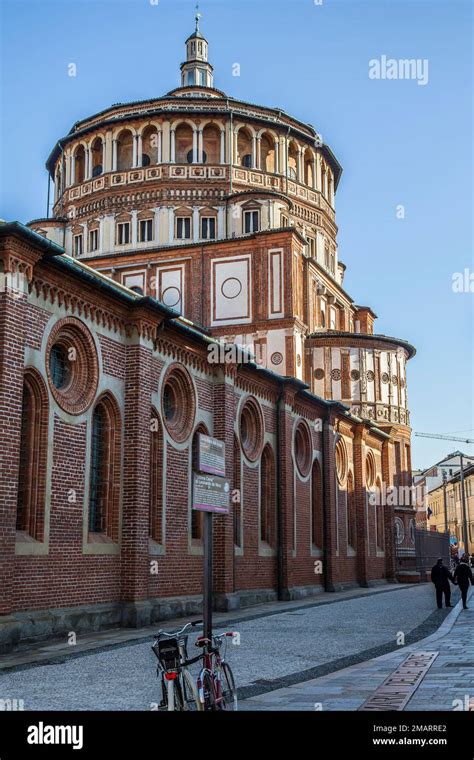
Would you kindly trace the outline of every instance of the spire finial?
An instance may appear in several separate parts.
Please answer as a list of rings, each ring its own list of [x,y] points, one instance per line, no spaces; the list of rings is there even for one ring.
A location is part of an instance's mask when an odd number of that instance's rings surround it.
[[[196,14],[195,18],[196,24],[196,32],[199,32],[199,21],[203,14],[199,13],[199,4],[197,1],[196,6]]]

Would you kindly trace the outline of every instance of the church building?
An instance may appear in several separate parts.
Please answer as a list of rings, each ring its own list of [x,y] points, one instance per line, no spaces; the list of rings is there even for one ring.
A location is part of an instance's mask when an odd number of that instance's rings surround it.
[[[354,302],[344,285],[346,267],[338,255],[335,198],[343,169],[316,129],[281,110],[237,100],[214,87],[214,73],[199,21],[187,41],[180,86],[161,97],[113,106],[79,121],[54,145],[46,164],[54,191],[53,215],[24,224],[13,222],[0,224],[0,403],[2,408],[0,466],[0,652],[25,641],[116,626],[141,626],[179,615],[196,615],[202,602],[203,514],[192,509],[192,490],[200,432],[225,442],[225,473],[232,491],[230,515],[214,515],[214,604],[221,611],[273,600],[285,600],[403,578],[397,555],[397,536],[413,534],[414,506],[389,503],[380,494],[411,484],[410,439],[406,363],[416,352],[407,341],[376,333],[373,309]]]

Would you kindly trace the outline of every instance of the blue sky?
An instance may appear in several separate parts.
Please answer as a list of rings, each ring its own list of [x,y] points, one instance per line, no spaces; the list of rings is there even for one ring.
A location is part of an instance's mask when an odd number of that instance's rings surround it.
[[[472,8],[470,0],[323,0],[321,5],[309,0],[201,0],[202,29],[210,43],[210,59],[215,67],[215,85],[229,94],[252,102],[279,107],[316,127],[345,168],[336,198],[340,258],[347,264],[345,286],[357,303],[370,305],[378,315],[376,332],[405,338],[416,346],[418,354],[409,364],[408,388],[413,431],[473,434],[473,292],[453,293],[452,273],[474,268],[472,253]],[[2,0],[2,177],[0,217],[24,222],[45,214],[47,182],[44,162],[57,139],[68,131],[74,122],[113,103],[159,96],[179,84],[179,63],[184,59],[184,41],[194,26],[195,0],[113,0]],[[369,60],[382,57],[428,59],[429,82],[422,87],[413,80],[373,80],[368,77]],[[413,467],[426,466],[459,446],[474,455],[474,446],[413,438]],[[68,63],[77,65],[77,77],[68,77]],[[405,207],[405,219],[396,218],[399,203]],[[232,76],[232,64],[240,63],[240,77]]]

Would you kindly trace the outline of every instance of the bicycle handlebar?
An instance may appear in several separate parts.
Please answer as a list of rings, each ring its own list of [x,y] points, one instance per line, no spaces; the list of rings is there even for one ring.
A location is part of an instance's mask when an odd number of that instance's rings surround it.
[[[203,620],[196,620],[188,623],[183,626],[183,628],[177,631],[169,632],[163,630],[159,630],[155,637],[162,636],[166,636],[170,637],[182,635],[189,627],[194,627],[203,623]]]

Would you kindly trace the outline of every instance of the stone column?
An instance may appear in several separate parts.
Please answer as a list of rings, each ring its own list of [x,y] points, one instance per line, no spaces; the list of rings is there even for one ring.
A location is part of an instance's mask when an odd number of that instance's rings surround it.
[[[104,146],[103,148],[104,152],[103,158],[104,162],[103,167],[103,173],[107,172],[112,171],[112,134],[110,130],[106,131]]]
[[[257,144],[256,137],[254,134],[252,137],[252,168],[256,168],[257,148]]]
[[[193,241],[196,242],[200,239],[199,218],[199,207],[194,205],[193,210],[193,219],[192,221],[193,229],[192,233],[193,237]]]
[[[317,154],[317,165],[316,178],[316,182],[317,190],[321,192],[323,191],[322,186],[321,162],[320,154]]]
[[[277,139],[274,144],[275,160],[275,173],[280,173],[280,163],[279,146],[279,142]]]
[[[298,145],[297,162],[297,176],[298,182],[302,183],[304,181],[303,162],[303,149],[299,146]]]
[[[142,154],[143,150],[142,141],[142,135],[140,134],[138,135],[137,136],[137,167],[141,167],[142,165]]]
[[[73,185],[75,184],[75,161],[74,154],[71,154],[71,169],[70,180],[70,184]]]
[[[112,144],[112,171],[117,171],[118,157],[118,150],[117,139],[113,137]]]
[[[221,128],[220,135],[220,163],[221,165],[225,164],[225,130]]]
[[[256,142],[256,168],[260,170],[261,168],[261,137],[257,137]]]
[[[157,138],[158,142],[157,147],[157,163],[162,163],[162,132],[160,128],[157,133]]]
[[[175,147],[176,143],[175,138],[175,129],[171,129],[170,136],[170,161],[171,163],[175,163]]]
[[[198,142],[197,131],[196,127],[193,126],[193,138],[192,151],[193,155],[192,162],[193,164],[198,163]]]
[[[218,206],[217,229],[217,236],[219,239],[223,239],[225,235],[225,206]]]
[[[138,210],[132,210],[131,215],[131,239],[130,241],[132,245],[136,245],[138,241],[138,226],[137,222]]]
[[[169,238],[167,242],[172,243],[174,239],[174,207],[169,207],[168,210],[168,236]]]
[[[132,152],[132,168],[136,168],[138,166],[137,151],[137,135],[133,135]]]
[[[198,163],[203,163],[203,133],[202,128],[199,128],[198,131]]]
[[[153,239],[159,243],[160,237],[160,225],[159,221],[160,213],[160,208],[158,207],[154,209],[153,210],[154,216]]]

